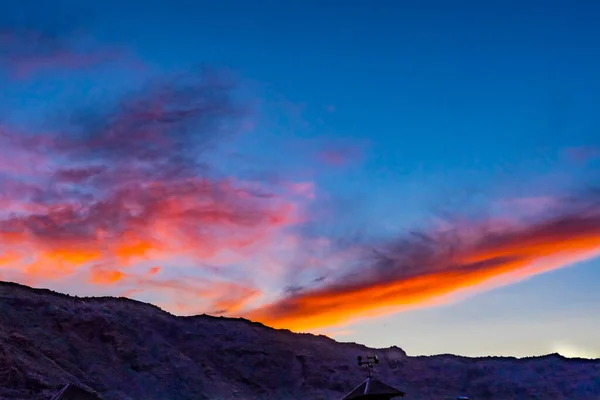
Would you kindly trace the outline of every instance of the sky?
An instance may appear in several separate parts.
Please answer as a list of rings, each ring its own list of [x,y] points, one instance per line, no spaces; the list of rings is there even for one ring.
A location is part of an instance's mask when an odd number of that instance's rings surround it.
[[[0,11],[0,279],[82,296],[121,296],[152,303],[176,315],[208,314],[247,318],[277,328],[328,335],[337,340],[383,347],[397,345],[412,355],[448,353],[472,356],[498,355],[527,356],[557,352],[570,357],[600,358],[600,187],[600,92],[599,3],[588,1],[406,1],[301,1],[201,1],[145,2],[89,1],[21,2],[1,0]]]

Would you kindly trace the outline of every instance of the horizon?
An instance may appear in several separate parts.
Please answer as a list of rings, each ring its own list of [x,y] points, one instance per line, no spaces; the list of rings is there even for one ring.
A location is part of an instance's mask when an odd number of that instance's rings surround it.
[[[502,358],[517,359],[544,358],[556,355],[569,360],[582,360],[595,361],[600,360],[600,357],[596,358],[592,358],[577,356],[572,356],[564,355],[558,352],[538,355],[528,356],[487,355],[479,356],[467,356],[459,354],[447,353],[425,354],[411,354],[400,346],[393,344],[387,347],[371,347],[362,343],[352,342],[348,342],[331,337],[325,334],[305,332],[295,332],[285,328],[274,328],[257,321],[253,321],[243,317],[232,317],[220,315],[203,314],[189,315],[177,315],[165,310],[154,304],[126,297],[102,296],[77,296],[66,293],[57,292],[47,288],[38,288],[28,286],[15,282],[0,281],[0,284],[11,285],[15,285],[28,290],[45,292],[49,291],[51,295],[81,299],[86,300],[120,300],[131,301],[146,306],[150,306],[168,314],[176,318],[184,318],[203,317],[219,319],[227,319],[237,321],[242,320],[252,324],[257,324],[271,330],[288,332],[299,335],[308,335],[316,337],[324,337],[340,344],[352,344],[366,347],[371,350],[387,350],[395,348],[400,350],[410,357],[420,357],[451,356],[476,359],[479,358]]]
[[[578,1],[486,3],[465,0],[451,5],[432,0],[425,3],[293,2],[286,5],[270,0],[254,4],[233,0],[220,3],[179,1],[170,6],[153,0],[141,8],[133,4],[63,0],[25,10],[6,0],[0,18],[0,210],[0,279],[74,295],[125,297],[149,303],[176,315],[210,314],[251,319],[272,327],[319,334],[372,347],[398,346],[410,354],[452,354],[526,357],[552,353],[600,359],[600,293],[596,289],[600,280],[600,119],[599,4]]]

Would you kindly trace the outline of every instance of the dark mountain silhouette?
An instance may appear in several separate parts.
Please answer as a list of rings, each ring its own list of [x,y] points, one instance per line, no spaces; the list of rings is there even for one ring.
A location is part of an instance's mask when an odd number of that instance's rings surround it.
[[[523,359],[503,357],[470,358],[447,355],[409,358],[401,348],[371,349],[358,344],[338,343],[326,337],[276,330],[246,320],[204,316],[176,317],[151,305],[127,299],[107,298],[79,298],[10,283],[0,283],[0,398],[15,400],[49,399],[68,383],[110,400],[270,399],[341,399],[365,380],[366,374],[355,365],[356,355],[375,354],[380,358],[376,378],[406,393],[406,399],[440,399],[466,395],[473,399],[576,399],[587,400],[600,399],[600,360],[566,359],[557,354]]]

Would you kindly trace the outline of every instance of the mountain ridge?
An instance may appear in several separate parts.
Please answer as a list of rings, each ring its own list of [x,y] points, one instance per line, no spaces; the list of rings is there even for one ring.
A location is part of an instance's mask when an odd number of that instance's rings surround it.
[[[409,356],[398,346],[374,349],[361,344],[338,342],[324,335],[298,334],[285,329],[276,329],[246,319],[207,315],[177,316],[148,303],[121,297],[79,297],[41,288],[33,288],[13,282],[0,282],[0,399],[43,399],[65,383],[74,383],[97,392],[106,400],[199,399],[299,399],[303,398],[338,399],[365,379],[365,373],[354,364],[356,355],[375,353],[383,360],[377,372],[382,380],[407,392],[407,398],[440,398],[465,394],[472,398],[507,399],[600,399],[600,360],[568,358],[556,353],[522,358],[501,356],[469,357],[446,354],[427,356]]]

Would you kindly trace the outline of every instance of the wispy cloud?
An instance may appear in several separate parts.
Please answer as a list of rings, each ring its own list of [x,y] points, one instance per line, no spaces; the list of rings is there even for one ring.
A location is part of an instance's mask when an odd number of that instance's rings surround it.
[[[0,66],[10,73],[12,77],[21,79],[29,77],[38,72],[52,70],[57,71],[86,69],[95,66],[117,62],[125,63],[130,67],[141,68],[142,64],[126,50],[118,46],[110,46],[95,44],[79,30],[53,31],[33,29],[28,27],[0,26]]]
[[[350,143],[350,140],[342,142],[334,142],[332,141],[320,144],[320,149],[316,152],[317,160],[320,163],[326,166],[345,167],[359,164],[364,161],[369,145],[368,143]]]
[[[569,161],[577,163],[584,164],[596,159],[600,157],[600,151],[598,148],[591,146],[578,146],[574,147],[570,147],[564,150],[564,155]]]
[[[533,221],[506,223],[499,226],[488,223],[459,223],[447,225],[445,229],[409,234],[381,246],[368,258],[363,260],[356,269],[333,280],[306,290],[289,294],[271,304],[249,312],[247,316],[273,326],[301,330],[308,330],[343,324],[356,319],[451,301],[456,294],[481,290],[518,281],[540,273],[563,267],[597,255],[600,251],[600,204],[594,194],[588,201],[564,204],[550,215],[545,215]]]
[[[332,149],[328,149],[319,153],[318,157],[320,161],[326,164],[338,166],[344,166],[358,159],[360,153],[346,149],[337,149],[339,150]]]

